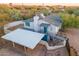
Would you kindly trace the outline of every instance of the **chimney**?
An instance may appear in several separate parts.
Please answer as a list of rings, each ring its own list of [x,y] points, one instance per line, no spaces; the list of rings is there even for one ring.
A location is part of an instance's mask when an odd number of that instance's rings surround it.
[[[38,20],[39,20],[39,16],[35,15],[33,18],[34,22],[34,29],[35,31],[39,31]]]
[[[40,13],[40,15],[42,18],[46,18],[45,17],[43,13]]]

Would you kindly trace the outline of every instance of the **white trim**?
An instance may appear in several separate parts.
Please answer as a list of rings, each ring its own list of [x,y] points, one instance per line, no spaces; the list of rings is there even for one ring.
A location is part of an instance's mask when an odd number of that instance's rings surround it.
[[[5,25],[4,26],[4,33],[6,34],[10,32],[12,31],[10,30],[8,30],[8,28],[19,25],[20,24],[24,24],[24,22],[22,21],[16,21],[9,23]]]
[[[63,41],[63,45],[55,46],[49,46],[49,44],[45,41],[42,40],[38,43],[44,45],[46,45],[44,46],[48,49],[46,50],[52,50],[57,49],[63,47],[65,47],[66,43],[66,40]]]

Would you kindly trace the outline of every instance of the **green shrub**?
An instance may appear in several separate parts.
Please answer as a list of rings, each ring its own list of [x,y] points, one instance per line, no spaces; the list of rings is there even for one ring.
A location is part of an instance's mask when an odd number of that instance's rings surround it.
[[[12,19],[15,20],[19,20],[21,18],[20,13],[20,11],[10,7],[11,6],[4,5],[0,5],[0,15],[1,13],[4,17],[5,15],[5,19],[4,19],[5,21],[6,17],[9,18],[10,18],[9,21]],[[1,19],[1,18],[0,17],[0,19]]]
[[[0,14],[0,22],[4,22],[14,20],[10,17],[8,16],[10,15],[3,13],[5,14],[1,13]]]
[[[77,16],[79,16],[79,9],[78,9],[74,11],[74,14]]]
[[[67,13],[60,13],[60,15],[63,21],[62,28],[66,29],[67,28],[79,28],[79,16],[76,17],[73,13],[72,15]]]

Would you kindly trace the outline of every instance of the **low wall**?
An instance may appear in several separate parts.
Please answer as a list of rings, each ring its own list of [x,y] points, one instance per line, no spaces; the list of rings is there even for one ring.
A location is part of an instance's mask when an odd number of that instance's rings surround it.
[[[48,49],[46,50],[52,50],[57,49],[63,47],[65,47],[66,43],[66,40],[63,41],[63,45],[55,46],[49,46],[49,44],[45,41],[42,40],[38,43],[44,45],[46,45],[44,46]]]

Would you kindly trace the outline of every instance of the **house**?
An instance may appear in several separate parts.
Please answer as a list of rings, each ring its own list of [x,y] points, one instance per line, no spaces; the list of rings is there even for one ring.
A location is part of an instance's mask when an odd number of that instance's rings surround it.
[[[43,16],[45,15],[41,13],[40,14],[36,14],[33,18],[25,20],[24,19],[25,26],[23,27],[31,29],[37,32],[44,33],[51,37],[53,37],[54,34],[55,36],[61,27],[62,23],[62,22],[61,18],[56,14],[51,14],[47,16]]]
[[[42,13],[38,13],[40,14],[37,14],[32,18],[20,21],[16,21],[5,25],[4,28],[5,33],[11,32],[9,31],[11,30],[7,30],[10,28],[17,25],[21,25],[17,27],[24,27],[24,29],[30,30],[36,32],[43,33],[47,35],[44,37],[46,42],[47,40],[48,42],[49,37],[51,40],[58,32],[61,27],[62,23],[62,21],[60,17],[60,16],[55,13],[51,14],[47,16],[43,16],[45,15]]]

